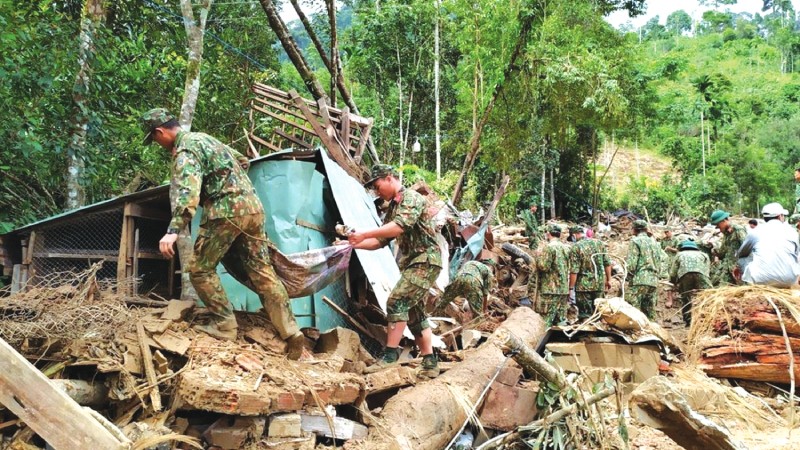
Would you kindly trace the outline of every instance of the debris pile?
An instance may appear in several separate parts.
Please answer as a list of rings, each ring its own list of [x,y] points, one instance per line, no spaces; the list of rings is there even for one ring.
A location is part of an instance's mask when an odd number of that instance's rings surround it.
[[[786,384],[795,383],[800,377],[800,299],[797,291],[761,286],[738,286],[705,291],[698,295],[693,311],[693,322],[689,333],[690,355],[710,376]]]

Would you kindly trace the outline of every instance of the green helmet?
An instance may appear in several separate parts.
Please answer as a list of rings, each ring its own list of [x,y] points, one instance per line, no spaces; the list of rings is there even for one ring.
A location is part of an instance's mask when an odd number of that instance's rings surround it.
[[[646,230],[648,227],[648,223],[644,220],[638,219],[640,220],[635,220],[633,223],[633,229],[636,230]]]
[[[731,216],[728,212],[721,210],[716,210],[711,214],[710,218],[710,222],[713,226],[718,224],[729,217]]]
[[[690,240],[685,240],[679,244],[679,250],[699,250],[699,248],[695,242]]]

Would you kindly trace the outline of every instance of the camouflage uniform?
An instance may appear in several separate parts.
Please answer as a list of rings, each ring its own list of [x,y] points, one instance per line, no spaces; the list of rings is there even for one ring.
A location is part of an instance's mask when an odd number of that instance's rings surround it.
[[[271,321],[284,340],[300,331],[291,310],[286,289],[276,275],[269,256],[268,243],[264,229],[264,210],[246,173],[241,164],[247,160],[240,154],[211,136],[201,133],[180,131],[176,136],[172,178],[177,188],[176,202],[168,232],[176,232],[190,222],[200,204],[204,210],[194,249],[193,259],[186,269],[199,296],[211,312],[223,320],[232,317],[232,309],[215,270],[220,261],[232,275],[258,294]]]
[[[409,329],[415,337],[420,337],[423,329],[430,328],[424,308],[424,299],[428,291],[434,284],[442,268],[441,253],[437,242],[433,218],[429,210],[427,200],[416,191],[403,189],[400,193],[401,201],[394,199],[390,202],[383,224],[394,222],[404,230],[396,239],[400,250],[401,258],[398,264],[401,271],[401,278],[393,289],[387,302],[387,321],[392,322],[408,322]],[[385,246],[390,240],[379,239]]]
[[[658,280],[662,265],[661,255],[662,251],[657,242],[644,232],[640,232],[630,242],[626,263],[630,285],[627,291],[627,302],[640,309],[651,321],[655,316],[655,310]]]
[[[795,186],[795,202],[796,202],[795,206],[794,213],[800,213],[800,183],[796,183]]]
[[[745,228],[740,225],[731,223],[728,232],[724,232],[717,253],[720,259],[717,269],[716,283],[720,286],[732,285],[739,284],[732,274],[734,268],[738,266],[738,251],[747,235]]]
[[[677,254],[670,271],[670,281],[675,284],[680,296],[683,317],[686,325],[690,325],[691,319],[692,300],[698,290],[711,288],[711,284],[709,278],[710,260],[706,254],[697,250],[682,250]]]
[[[457,297],[462,297],[466,298],[472,310],[475,314],[481,314],[484,309],[485,302],[491,290],[494,286],[495,280],[493,272],[487,265],[477,261],[468,261],[463,265],[449,285],[446,287],[442,297],[438,304],[436,309],[439,310],[443,308]]]
[[[577,304],[579,312],[579,318],[583,319],[589,317],[594,311],[594,299],[603,297],[606,282],[605,275],[605,267],[612,265],[605,243],[599,240],[591,238],[584,238],[572,245],[570,252],[569,274],[577,274],[575,287]]]
[[[525,225],[526,229],[526,234],[528,235],[529,245],[530,249],[534,249],[538,247],[540,240],[540,231],[538,225],[538,220],[535,214],[528,209],[526,209],[519,214],[519,218],[522,220]]]
[[[540,289],[539,300],[536,304],[538,313],[544,317],[547,326],[557,325],[566,321],[566,315],[568,307],[570,247],[556,238],[549,241],[540,257],[536,260],[536,267],[539,271]]]

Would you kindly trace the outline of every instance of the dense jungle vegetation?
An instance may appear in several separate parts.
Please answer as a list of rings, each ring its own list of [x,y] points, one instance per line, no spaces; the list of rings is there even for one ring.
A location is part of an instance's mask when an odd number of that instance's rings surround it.
[[[588,221],[592,211],[624,207],[659,220],[675,214],[702,217],[717,206],[753,215],[768,200],[793,205],[793,170],[800,162],[800,83],[794,58],[800,51],[797,16],[789,0],[765,0],[763,12],[754,15],[725,12],[732,0],[705,3],[708,10],[696,21],[683,11],[652,20],[640,29],[615,29],[603,19],[615,9],[641,15],[645,0],[440,0],[346,0],[338,3],[334,34],[325,7],[333,1],[303,1],[310,24],[326,51],[334,36],[345,82],[362,115],[376,118],[373,136],[381,159],[401,166],[408,180],[423,178],[443,195],[452,196],[462,172],[466,174],[459,206],[474,208],[491,198],[503,174],[511,175],[512,184],[501,205],[501,217],[509,219],[533,201],[548,215]],[[137,115],[151,107],[164,106],[180,112],[189,76],[199,74],[199,89],[191,127],[244,149],[243,129],[250,127],[248,116],[249,85],[256,81],[311,97],[303,78],[284,52],[266,16],[269,7],[292,8],[289,2],[234,0],[66,0],[52,1],[0,1],[0,142],[0,232],[65,210],[168,181],[169,155],[157,146],[143,146]],[[608,187],[606,165],[617,147],[640,147],[671,158],[675,170],[660,180],[617,173],[632,180],[625,190]],[[330,73],[299,20],[286,24],[321,86],[330,86]],[[207,12],[201,64],[191,58],[187,49],[186,7],[200,21]],[[441,171],[436,175],[436,78],[439,82]],[[417,141],[422,151],[410,151]]]

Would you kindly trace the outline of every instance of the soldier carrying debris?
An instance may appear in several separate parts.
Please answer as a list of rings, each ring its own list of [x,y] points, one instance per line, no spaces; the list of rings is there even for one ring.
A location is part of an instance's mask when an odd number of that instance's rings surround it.
[[[536,255],[536,267],[540,273],[540,295],[535,308],[536,312],[544,317],[546,326],[559,325],[566,322],[569,305],[569,263],[570,247],[561,241],[561,228],[557,225],[551,225],[547,231],[548,242],[543,251]]]
[[[696,243],[690,240],[685,240],[679,246],[680,251],[676,256],[671,266],[670,273],[670,281],[675,285],[680,297],[682,313],[684,321],[687,326],[691,324],[692,300],[699,290],[712,288],[709,277],[710,261],[707,255],[700,250]],[[673,306],[671,298],[665,306],[669,308]]]
[[[628,296],[627,302],[638,308],[650,319],[654,319],[659,275],[662,267],[662,250],[656,241],[648,235],[648,223],[643,220],[635,220],[633,224],[634,237],[630,242],[626,264],[628,273],[627,275],[630,286],[627,292]]]
[[[742,226],[732,223],[729,218],[731,214],[722,210],[715,210],[710,217],[710,223],[718,228],[722,234],[722,238],[717,253],[719,256],[719,279],[714,281],[720,286],[740,284],[741,274],[741,270],[738,264],[738,251],[747,235],[746,231]]]
[[[445,289],[443,294],[436,306],[435,311],[441,311],[449,304],[458,297],[464,297],[474,315],[486,314],[488,296],[495,285],[495,277],[494,273],[495,263],[492,259],[485,259],[480,261],[469,261],[463,264],[454,278]]]
[[[580,226],[572,226],[569,230],[576,241],[570,249],[569,280],[569,297],[572,301],[577,303],[579,319],[587,319],[594,311],[594,299],[603,297],[604,290],[610,290],[611,268],[611,263],[606,246],[602,241],[592,238],[584,238],[584,229]]]
[[[213,137],[203,133],[183,131],[175,117],[164,108],[156,108],[145,113],[141,118],[146,144],[155,142],[172,153],[172,181],[177,187],[178,195],[170,224],[159,244],[161,253],[169,259],[175,255],[174,245],[182,228],[191,222],[198,206],[202,206],[203,214],[191,263],[185,268],[200,298],[213,315],[211,322],[196,328],[220,339],[235,340],[238,326],[230,303],[222,287],[216,268],[221,261],[232,274],[249,282],[248,286],[258,294],[270,320],[288,345],[287,352],[290,359],[299,360],[304,354],[304,336],[300,331],[290,307],[287,291],[275,272],[269,256],[268,241],[264,229],[264,210],[244,169],[250,164],[245,157]]]
[[[382,227],[366,231],[350,233],[348,240],[356,249],[375,250],[386,246],[392,239],[396,239],[402,256],[398,264],[401,271],[401,277],[393,289],[387,302],[387,318],[389,325],[386,347],[380,360],[366,369],[365,373],[371,373],[398,363],[400,352],[399,345],[407,324],[414,337],[423,359],[418,375],[422,378],[438,377],[439,371],[437,356],[433,353],[431,329],[424,308],[424,300],[429,290],[434,284],[443,266],[440,250],[436,238],[435,225],[429,211],[427,199],[415,191],[404,189],[395,169],[391,165],[378,164],[372,167],[371,178],[364,186],[373,190],[382,200],[390,202]]]

